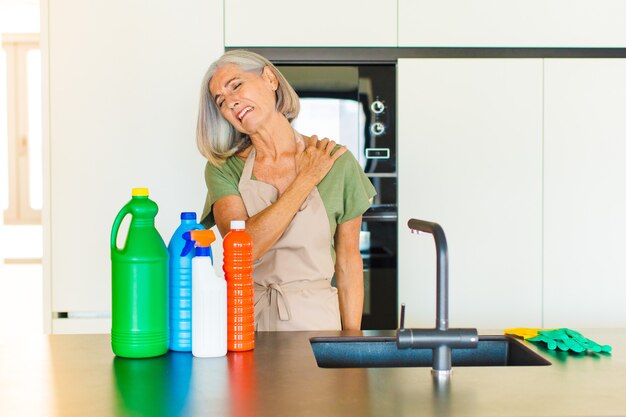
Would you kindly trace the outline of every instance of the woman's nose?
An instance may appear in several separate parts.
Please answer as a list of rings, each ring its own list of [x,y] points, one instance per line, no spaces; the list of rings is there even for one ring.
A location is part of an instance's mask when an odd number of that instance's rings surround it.
[[[229,97],[226,99],[227,101],[226,105],[227,103],[228,108],[233,109],[235,109],[240,104],[239,101],[236,97]]]

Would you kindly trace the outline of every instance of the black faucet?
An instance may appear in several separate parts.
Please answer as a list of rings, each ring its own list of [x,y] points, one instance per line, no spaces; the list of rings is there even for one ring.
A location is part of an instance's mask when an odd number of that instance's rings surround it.
[[[433,235],[437,254],[437,290],[436,323],[434,329],[404,329],[404,323],[405,305],[402,306],[400,327],[397,332],[397,345],[399,349],[433,349],[433,357],[432,374],[437,377],[445,377],[450,375],[452,370],[451,363],[451,352],[453,348],[476,348],[478,344],[478,334],[476,329],[449,329],[448,316],[448,264],[447,241],[442,227],[436,223],[414,219],[409,219],[408,226],[412,232],[425,232]]]

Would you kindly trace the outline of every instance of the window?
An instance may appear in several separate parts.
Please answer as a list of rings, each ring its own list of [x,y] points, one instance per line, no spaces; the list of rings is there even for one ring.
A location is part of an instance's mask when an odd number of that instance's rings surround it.
[[[364,149],[365,143],[364,133],[365,129],[365,114],[362,104],[355,99],[345,99],[329,97],[300,97],[300,112],[293,124],[297,131],[306,135],[316,134],[321,139],[325,137],[330,138],[347,147],[358,160],[364,169],[366,162]]]
[[[41,74],[41,59],[39,47],[39,36],[35,34],[3,34],[0,58],[0,140],[0,179],[1,186],[0,206],[4,214],[4,224],[41,224],[42,190]]]

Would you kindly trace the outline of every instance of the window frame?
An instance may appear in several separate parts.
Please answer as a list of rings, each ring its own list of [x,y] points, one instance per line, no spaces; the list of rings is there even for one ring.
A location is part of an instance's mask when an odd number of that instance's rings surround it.
[[[6,53],[7,93],[7,137],[8,159],[8,206],[4,211],[4,225],[29,225],[42,223],[42,210],[32,208],[30,197],[30,164],[33,163],[29,154],[29,125],[28,80],[28,52],[32,50],[40,50],[39,34],[2,34],[2,47]]]

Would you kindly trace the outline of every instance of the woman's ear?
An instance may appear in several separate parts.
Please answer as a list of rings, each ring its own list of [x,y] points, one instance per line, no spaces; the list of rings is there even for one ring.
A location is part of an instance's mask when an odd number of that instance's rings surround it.
[[[263,77],[269,84],[273,91],[276,91],[278,87],[278,80],[276,76],[269,66],[265,66],[263,70]]]

